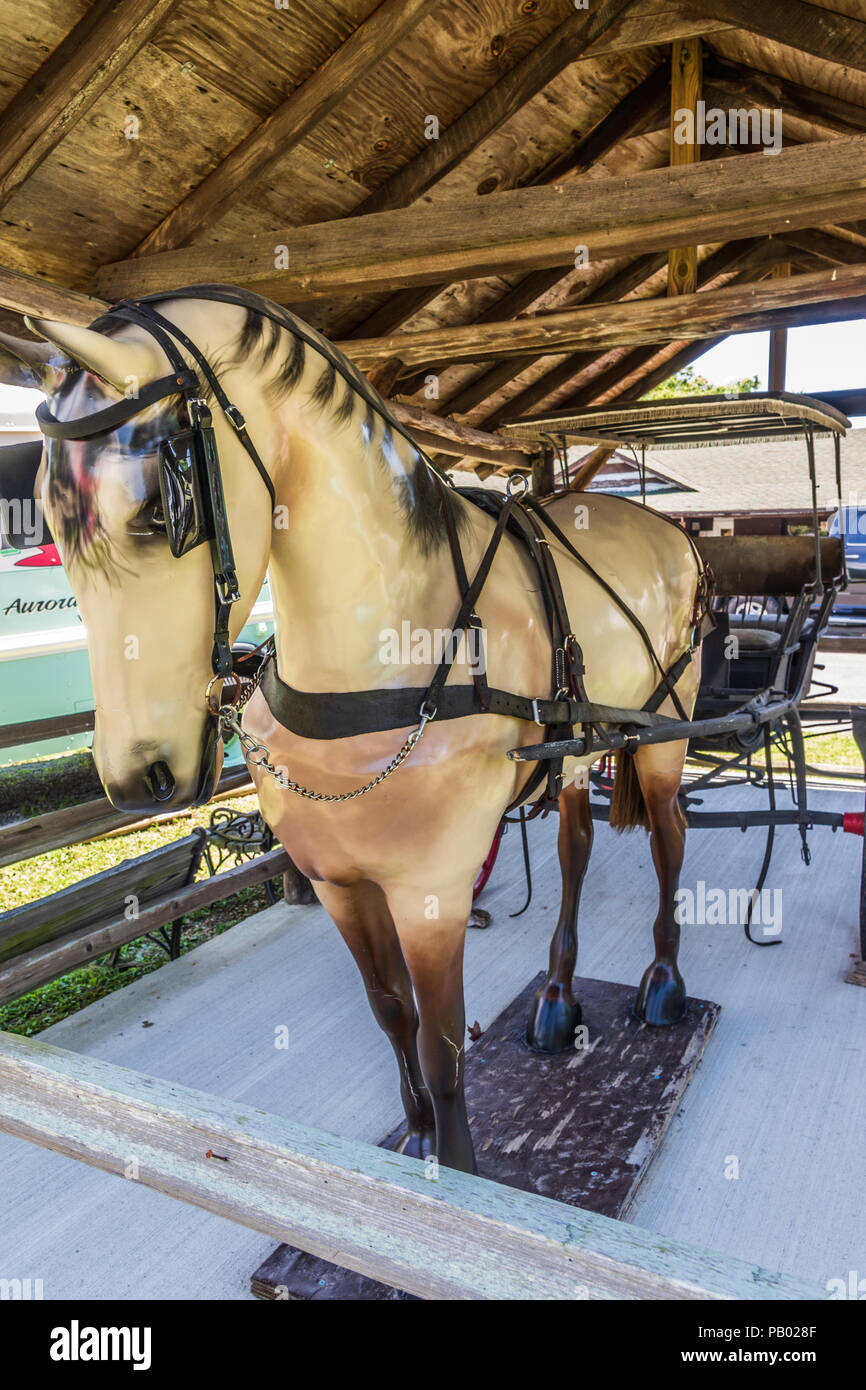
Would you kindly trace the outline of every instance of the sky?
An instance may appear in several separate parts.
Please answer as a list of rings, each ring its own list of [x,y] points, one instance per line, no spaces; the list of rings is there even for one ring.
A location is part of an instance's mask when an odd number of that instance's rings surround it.
[[[858,319],[847,322],[789,329],[788,338],[786,387],[789,391],[820,396],[822,390],[866,387],[866,319]],[[695,360],[694,370],[716,385],[725,386],[733,381],[756,374],[759,378],[759,389],[766,389],[769,348],[769,332],[733,335]],[[0,385],[0,422],[11,412],[33,409],[41,398],[37,392]],[[859,428],[866,427],[866,417],[856,417],[852,423]]]

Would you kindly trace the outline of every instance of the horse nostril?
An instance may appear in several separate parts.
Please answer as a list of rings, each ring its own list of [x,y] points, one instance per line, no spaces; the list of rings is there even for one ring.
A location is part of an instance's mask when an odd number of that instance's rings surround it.
[[[168,765],[165,761],[158,761],[149,766],[144,778],[145,783],[154,800],[162,802],[167,801],[173,794],[175,786],[174,778]]]

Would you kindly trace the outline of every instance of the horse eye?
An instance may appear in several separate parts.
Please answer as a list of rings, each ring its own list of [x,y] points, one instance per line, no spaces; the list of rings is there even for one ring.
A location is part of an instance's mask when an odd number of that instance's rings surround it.
[[[155,534],[164,534],[166,529],[165,519],[161,499],[144,504],[134,519],[129,526],[130,534],[142,536],[151,536]]]

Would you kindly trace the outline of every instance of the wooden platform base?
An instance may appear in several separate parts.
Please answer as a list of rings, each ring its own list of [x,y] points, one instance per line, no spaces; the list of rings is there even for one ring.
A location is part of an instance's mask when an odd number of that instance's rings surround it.
[[[862,960],[856,960],[851,966],[845,977],[845,982],[851,984],[866,987],[866,961]]]
[[[575,994],[581,1001],[587,1036],[580,1048],[549,1057],[529,1050],[523,1037],[532,997],[544,978],[538,975],[467,1052],[466,1073],[467,1104],[481,1176],[615,1218],[625,1214],[677,1108],[720,1013],[720,1005],[690,998],[686,1019],[671,1028],[648,1028],[631,1016],[635,987],[588,979],[575,980]],[[282,1244],[252,1275],[251,1291],[262,1299],[395,1300],[406,1296],[391,1288]],[[383,1147],[393,1147],[399,1131],[384,1139]]]

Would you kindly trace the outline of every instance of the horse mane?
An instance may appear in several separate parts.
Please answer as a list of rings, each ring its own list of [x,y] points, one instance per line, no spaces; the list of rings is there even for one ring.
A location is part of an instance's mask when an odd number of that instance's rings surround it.
[[[197,287],[206,296],[208,287],[223,295],[230,290],[233,302],[244,308],[244,321],[228,365],[237,367],[257,355],[263,368],[272,370],[264,390],[274,404],[286,398],[301,382],[311,353],[322,360],[310,397],[311,403],[338,426],[345,426],[357,418],[364,447],[377,447],[378,457],[397,496],[398,504],[408,529],[424,554],[433,554],[448,537],[440,494],[429,465],[416,445],[409,439],[409,460],[402,459],[396,445],[394,424],[386,402],[348,358],[314,328],[277,304],[252,293],[227,286]],[[464,523],[465,513],[459,506],[456,511],[459,527]],[[288,349],[280,353],[284,333],[288,335]],[[377,420],[383,423],[377,440]]]

